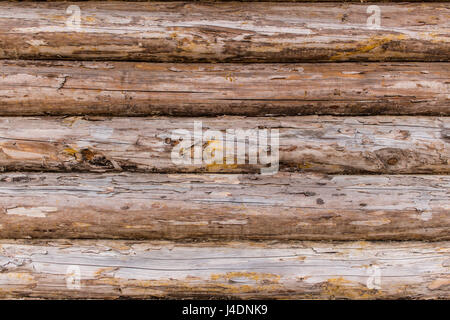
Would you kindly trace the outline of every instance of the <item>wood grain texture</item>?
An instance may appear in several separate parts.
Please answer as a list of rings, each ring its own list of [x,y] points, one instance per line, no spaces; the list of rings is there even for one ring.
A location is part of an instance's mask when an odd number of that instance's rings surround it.
[[[195,240],[229,239],[272,240],[435,240],[450,240],[450,176],[328,176],[284,173],[269,177],[256,175],[124,174],[42,174],[12,173],[0,175],[0,238],[97,238]]]
[[[0,61],[0,115],[117,115],[121,116],[152,115],[209,116],[228,114],[249,116],[318,114],[351,115],[396,114],[407,115],[450,115],[450,63],[368,63],[304,64],[167,64],[159,63],[31,61]]]
[[[69,15],[65,12],[70,3],[2,3],[0,5],[0,58],[21,59],[64,59],[129,60],[171,62],[254,62],[347,61],[449,61],[450,43],[449,36],[450,8],[448,3],[400,4],[380,4],[381,14],[381,28],[375,29],[367,26],[368,4],[323,3],[244,3],[240,2],[218,3],[151,2],[147,3],[135,3],[113,2],[109,3],[77,2],[81,9],[81,29],[77,30],[66,26]]]
[[[450,299],[450,249],[449,242],[427,243],[423,242],[406,242],[378,243],[357,242],[343,243],[299,242],[284,244],[250,243],[212,243],[178,244],[167,242],[79,241],[64,240],[60,241],[22,242],[11,240],[0,242],[0,298],[181,298],[242,298],[247,299],[264,298],[305,299],[396,299],[400,298],[423,299],[435,298]],[[69,285],[78,271],[81,279],[79,290]]]
[[[425,173],[446,174],[450,173],[449,158],[450,154],[449,141],[450,117],[394,117],[388,116],[354,117],[306,116],[304,117],[253,118],[231,117],[205,118],[136,118],[36,117],[0,117],[0,165],[4,171],[85,171],[100,172],[125,170],[143,172],[242,172],[259,173],[270,165],[259,158],[256,164],[249,164],[249,145],[256,145],[256,136],[250,138],[250,143],[230,138],[226,133],[226,129],[243,130],[253,129],[269,132],[269,136],[277,129],[279,133],[279,148],[274,145],[261,145],[255,152],[269,152],[275,158],[279,149],[280,171],[310,171],[332,173]],[[204,160],[199,165],[192,161],[196,149],[206,154],[217,153],[216,158],[222,153],[223,157],[209,164]],[[218,131],[224,135],[213,140],[194,132],[194,122],[202,120],[203,135],[207,129]],[[236,157],[238,148],[247,147],[245,156]],[[176,163],[176,157],[184,157],[190,164]],[[175,134],[180,129],[186,130],[191,137]],[[228,151],[234,151],[235,157],[228,156]]]

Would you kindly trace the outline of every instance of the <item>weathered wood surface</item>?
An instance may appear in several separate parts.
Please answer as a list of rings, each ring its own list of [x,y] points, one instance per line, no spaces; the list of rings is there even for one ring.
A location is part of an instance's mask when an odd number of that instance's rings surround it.
[[[366,21],[374,13],[367,13],[368,4],[322,3],[309,4],[289,3],[186,3],[182,2],[142,3],[113,2],[109,3],[77,2],[81,9],[80,29],[74,12],[65,14],[70,3],[9,3],[1,2],[0,7],[0,58],[21,59],[80,59],[130,60],[169,62],[288,62],[313,61],[449,61],[450,53],[450,7],[448,3],[400,4],[379,4],[381,12],[381,23],[379,28],[368,26]]]
[[[207,116],[228,114],[250,116],[324,114],[344,115],[389,114],[450,115],[450,65],[446,63],[370,63],[304,64],[177,64],[118,62],[11,61],[0,61],[0,115],[118,115],[122,116],[153,115]]]
[[[42,174],[13,173],[0,175],[0,238],[96,238],[196,240],[228,239],[307,240],[450,240],[450,176],[372,176],[328,176],[297,174],[279,174],[275,176],[242,175],[138,174]]]
[[[280,171],[310,171],[332,173],[425,173],[446,174],[450,172],[449,159],[450,154],[449,141],[450,117],[394,117],[388,116],[354,117],[306,116],[304,117],[253,118],[233,117],[205,118],[96,118],[69,117],[65,118],[51,117],[0,117],[0,165],[4,171],[65,171],[69,170],[98,172],[127,170],[142,172],[243,172],[258,173],[271,168],[276,170],[276,162],[262,161],[264,152],[270,153],[269,158],[275,159],[279,155]],[[255,164],[249,164],[249,145],[256,146],[257,136],[250,137],[250,142],[233,139],[226,133],[227,129],[242,130],[255,129],[274,137],[275,131],[279,131],[279,149],[270,138],[269,143],[252,149],[259,157]],[[194,130],[194,122],[202,120],[203,136]],[[192,159],[197,152],[203,153],[203,161],[197,165]],[[216,139],[206,136],[206,129],[220,131]],[[247,147],[246,155],[237,156],[238,150]],[[186,130],[191,136],[176,134],[180,129]],[[216,157],[207,162],[207,156],[212,154]],[[179,159],[191,163],[180,164]],[[234,158],[228,154],[234,151]]]
[[[0,297],[7,298],[221,298],[227,297],[248,299],[263,298],[299,299],[303,298],[338,299],[345,298],[360,299],[435,298],[450,299],[450,242],[403,242],[381,243],[353,242],[347,243],[299,242],[284,244],[249,243],[245,242],[178,244],[167,242],[79,241],[27,241],[1,240],[0,245]]]

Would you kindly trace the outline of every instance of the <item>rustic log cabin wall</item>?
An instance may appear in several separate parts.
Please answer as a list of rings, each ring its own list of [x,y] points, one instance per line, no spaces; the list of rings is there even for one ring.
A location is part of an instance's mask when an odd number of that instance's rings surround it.
[[[359,299],[450,299],[450,3],[430,1],[303,1],[136,1],[78,2],[42,1],[0,2],[0,258],[0,299],[34,298],[118,299],[122,298]]]

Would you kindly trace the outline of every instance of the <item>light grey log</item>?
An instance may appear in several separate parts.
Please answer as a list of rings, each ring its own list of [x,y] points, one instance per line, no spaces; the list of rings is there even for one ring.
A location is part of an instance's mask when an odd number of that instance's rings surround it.
[[[354,117],[307,116],[305,117],[253,118],[231,117],[209,118],[89,118],[74,117],[64,118],[45,117],[41,118],[21,117],[0,117],[0,166],[7,171],[35,170],[65,171],[69,170],[102,172],[126,170],[144,172],[260,172],[269,165],[260,157],[255,164],[249,164],[248,153],[246,158],[227,157],[227,150],[233,148],[222,145],[233,142],[225,133],[226,129],[242,129],[269,130],[269,136],[279,130],[279,151],[280,171],[311,171],[331,173],[425,173],[446,174],[450,172],[449,159],[450,154],[449,141],[450,117],[392,117],[388,116]],[[223,136],[209,141],[205,136],[202,142],[177,134],[175,130],[186,129],[196,139],[202,138],[194,130],[194,121],[202,121],[203,133],[208,129],[221,131]],[[195,164],[192,160],[196,148],[201,151],[223,153],[223,158],[209,165],[204,158],[201,164]],[[175,161],[183,155],[191,164],[180,164]],[[261,152],[271,149],[261,144]],[[244,147],[244,140],[234,144]],[[245,160],[246,164],[238,164],[238,159]],[[256,140],[252,136],[251,143],[256,145]],[[277,148],[273,145],[274,157]]]
[[[205,239],[259,239],[342,240],[450,240],[450,176],[327,176],[285,173],[274,176],[243,175],[139,174],[41,174],[11,173],[0,175],[0,238],[107,238],[138,239]]]
[[[181,64],[106,62],[20,61],[0,61],[0,115],[117,115],[121,116],[152,115],[210,116],[223,114],[251,116],[323,114],[346,115],[384,114],[423,115],[450,115],[450,63],[368,63],[305,64]]]
[[[382,298],[393,299],[403,298],[424,299],[437,298],[450,299],[450,249],[449,242],[428,243],[424,242],[402,242],[380,243],[353,242],[347,243],[299,242],[284,244],[250,243],[212,243],[178,244],[166,242],[80,241],[69,240],[36,242],[32,241],[22,242],[10,240],[0,242],[0,297],[7,298],[230,298],[308,299],[312,298],[331,299],[337,298],[370,299]]]
[[[75,10],[65,13],[71,3],[9,3],[1,2],[0,7],[0,58],[27,59],[85,59],[158,61],[163,62],[270,62],[331,61],[449,61],[450,43],[448,34],[450,9],[448,3],[400,4],[378,4],[380,9],[380,28],[374,27],[369,18],[374,12],[366,13],[370,4],[321,3],[243,3],[239,2],[217,3],[167,2],[132,3],[116,2],[107,3],[85,2],[75,2],[81,9],[80,22],[78,26]]]

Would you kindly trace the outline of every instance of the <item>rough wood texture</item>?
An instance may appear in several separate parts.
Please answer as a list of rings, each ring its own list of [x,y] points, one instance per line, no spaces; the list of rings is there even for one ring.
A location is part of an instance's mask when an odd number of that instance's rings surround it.
[[[0,61],[0,115],[118,115],[122,116],[149,115],[210,116],[223,114],[253,116],[278,115],[332,114],[339,115],[389,114],[450,115],[450,63],[392,63],[286,64],[178,64],[107,62],[17,61]]]
[[[361,299],[432,298],[450,299],[450,242],[424,243],[415,242],[403,243],[322,243],[300,242],[285,244],[244,243],[190,244],[179,244],[160,242],[89,241],[20,242],[11,240],[0,242],[0,297],[7,298],[172,298],[283,298],[287,299],[318,298],[326,299],[343,298]],[[78,273],[81,279],[79,290],[75,286]]]
[[[295,174],[281,174],[271,177],[263,177],[256,175],[208,175],[122,174],[37,174],[16,173],[0,175],[0,238],[111,238],[134,239],[241,239],[358,240],[449,240],[450,218],[450,176],[326,176]]]
[[[247,150],[245,164],[238,164],[238,159],[226,156],[232,141],[225,133],[225,129],[279,130],[279,151],[280,169],[284,171],[311,171],[331,173],[450,173],[449,158],[450,154],[449,141],[450,117],[392,117],[388,116],[358,117],[304,116],[306,117],[254,118],[228,117],[212,118],[86,118],[77,117],[59,118],[51,117],[35,118],[5,117],[0,119],[0,166],[6,171],[50,171],[65,171],[69,170],[98,172],[127,170],[145,172],[258,172],[270,166],[261,161],[255,164],[249,164]],[[195,151],[223,153],[223,162],[195,164],[191,161]],[[223,137],[214,140],[204,137],[200,144],[200,134],[194,133],[194,122],[202,120],[204,134],[207,129],[223,132]],[[172,151],[176,155],[182,155],[193,164],[179,164],[174,161]],[[190,132],[192,140],[173,133],[181,128]],[[260,150],[268,150],[276,156],[276,147],[262,145]],[[250,144],[240,140],[236,145],[240,148]],[[251,144],[257,143],[255,137],[250,137]]]
[[[282,3],[189,3],[177,2],[155,3],[126,3],[122,2],[100,3],[77,3],[81,8],[81,29],[65,26],[70,16],[66,11],[70,3],[2,3],[0,5],[0,58],[25,59],[74,59],[141,60],[167,62],[180,61],[209,62],[213,61],[232,62],[362,61],[449,61],[450,53],[449,27],[450,23],[450,7],[448,3],[408,4],[380,4],[381,14],[381,25],[378,29],[367,26],[367,4],[321,3],[314,4]]]

